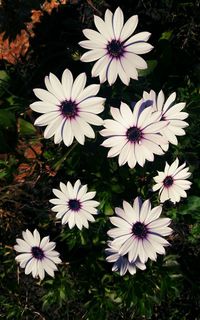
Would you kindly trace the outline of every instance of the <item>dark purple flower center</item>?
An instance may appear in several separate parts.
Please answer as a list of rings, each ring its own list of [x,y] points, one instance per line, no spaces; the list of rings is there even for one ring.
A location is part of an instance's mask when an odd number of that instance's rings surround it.
[[[70,100],[66,100],[62,102],[60,106],[62,113],[65,117],[67,117],[72,118],[76,116],[77,114],[78,109],[77,108],[77,104],[74,102]]]
[[[140,222],[137,222],[133,225],[132,230],[133,234],[139,238],[143,238],[142,239],[146,237],[147,233],[147,229],[145,225],[144,224]]]
[[[39,247],[35,246],[33,247],[32,248],[32,254],[35,259],[42,260],[44,257],[44,253],[42,249]]]
[[[170,187],[173,183],[173,178],[171,176],[167,176],[164,180],[163,183],[165,187]]]
[[[141,140],[142,136],[142,132],[139,128],[135,127],[132,127],[128,129],[126,133],[126,135],[129,141],[132,142],[139,142]]]
[[[80,201],[76,199],[72,199],[70,200],[69,200],[68,204],[70,209],[74,211],[78,211],[81,207]]]
[[[107,48],[109,54],[113,57],[118,58],[123,55],[124,51],[124,48],[122,43],[118,40],[112,40],[112,41],[108,43]]]

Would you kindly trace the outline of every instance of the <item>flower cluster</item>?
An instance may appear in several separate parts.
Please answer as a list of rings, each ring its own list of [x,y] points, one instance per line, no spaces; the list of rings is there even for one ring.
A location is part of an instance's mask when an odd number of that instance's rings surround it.
[[[74,139],[83,146],[86,138],[95,139],[95,133],[92,126],[104,126],[99,134],[106,139],[101,143],[103,147],[109,148],[108,157],[118,157],[119,166],[127,164],[132,170],[137,164],[143,167],[147,161],[154,161],[154,155],[163,155],[169,148],[169,144],[178,145],[177,137],[185,134],[184,128],[189,125],[184,120],[188,117],[188,113],[182,111],[186,104],[182,102],[175,103],[176,95],[175,91],[166,100],[162,89],[157,95],[152,89],[149,93],[144,91],[142,97],[132,107],[121,101],[120,108],[114,107],[109,108],[112,119],[103,119],[98,116],[104,110],[105,98],[97,96],[100,89],[100,84],[92,84],[86,87],[87,77],[83,72],[74,79],[71,70],[67,69],[63,72],[61,81],[52,73],[44,78],[46,89],[34,89],[35,96],[40,100],[32,103],[30,107],[33,111],[42,114],[35,121],[35,125],[45,127],[44,134],[45,140],[54,137],[54,143],[58,144],[62,142],[68,147],[73,143]],[[108,231],[109,240],[106,252],[106,260],[113,263],[112,271],[119,271],[121,276],[128,272],[133,275],[138,268],[144,271],[148,259],[155,261],[158,254],[165,254],[165,249],[170,243],[164,238],[172,234],[172,230],[169,226],[171,220],[160,216],[162,212],[162,203],[168,200],[174,203],[187,196],[186,192],[192,184],[187,179],[191,174],[185,163],[179,166],[179,160],[177,159],[170,165],[166,162],[164,172],[158,171],[158,175],[154,177],[153,191],[159,190],[159,205],[152,208],[149,200],[141,201],[140,197],[135,198],[133,205],[123,200],[123,208],[115,208],[116,216],[111,217],[110,221],[115,227]],[[134,15],[125,22],[122,10],[118,7],[114,13],[107,9],[105,13],[104,20],[94,15],[94,22],[98,31],[88,29],[82,30],[87,40],[80,41],[79,46],[90,50],[82,55],[81,61],[86,62],[96,61],[92,69],[92,77],[99,77],[100,83],[108,82],[111,87],[119,77],[124,84],[128,86],[131,79],[138,79],[138,70],[147,68],[147,63],[139,55],[148,53],[153,47],[147,42],[150,36],[150,32],[141,32],[133,35],[138,23],[138,16]],[[56,213],[56,219],[61,219],[62,225],[67,225],[71,229],[76,226],[80,231],[84,227],[89,229],[89,222],[95,222],[94,216],[98,214],[97,208],[100,203],[94,200],[96,191],[88,191],[87,185],[82,185],[78,179],[73,186],[69,180],[67,184],[60,182],[59,189],[52,189],[56,198],[50,199],[50,203],[54,205],[51,210]],[[25,274],[32,273],[32,277],[44,278],[45,272],[52,276],[57,269],[56,264],[61,263],[58,252],[54,250],[55,243],[49,241],[49,237],[45,237],[41,240],[37,229],[32,233],[28,229],[23,234],[23,239],[17,239],[17,245],[13,248],[20,253],[16,259],[25,270]]]
[[[169,245],[168,241],[162,237],[172,234],[172,229],[168,227],[170,220],[169,218],[159,218],[162,211],[162,206],[157,206],[152,209],[150,201],[147,200],[142,203],[139,197],[134,200],[133,207],[126,201],[123,202],[123,209],[119,208],[115,208],[116,217],[111,217],[110,221],[116,227],[108,231],[108,235],[115,239],[108,244],[110,248],[108,251],[109,255],[106,261],[115,262],[114,269],[117,266],[121,274],[124,274],[127,270],[131,273],[136,272],[136,268],[145,269],[145,264],[149,258],[155,261],[157,257],[157,253],[161,254],[165,254],[165,249],[164,247]],[[111,254],[114,250],[115,255]]]
[[[99,204],[99,202],[92,200],[97,192],[87,192],[87,185],[81,186],[80,180],[77,180],[73,187],[69,181],[66,186],[64,183],[60,182],[60,190],[56,189],[53,189],[53,193],[58,198],[51,199],[50,202],[56,206],[52,207],[52,211],[57,212],[56,216],[57,220],[62,218],[62,225],[68,223],[69,228],[72,229],[75,225],[81,230],[84,225],[85,228],[89,228],[88,221],[95,222],[93,215],[96,215],[98,212],[96,208]]]
[[[23,239],[16,239],[17,243],[14,247],[15,250],[21,254],[16,256],[16,261],[20,263],[20,267],[25,269],[25,274],[29,274],[31,273],[34,278],[38,277],[42,280],[44,277],[46,272],[53,277],[54,273],[57,269],[56,264],[61,263],[58,252],[54,250],[55,246],[56,246],[55,242],[49,242],[49,235],[40,240],[40,235],[36,228],[32,234],[28,229],[22,233]]]
[[[100,97],[96,97],[101,85],[92,85],[85,87],[87,78],[85,73],[80,74],[74,81],[71,71],[67,69],[63,72],[61,83],[56,76],[50,73],[50,75],[45,77],[45,83],[47,90],[41,89],[34,89],[34,94],[41,100],[31,104],[30,106],[33,111],[43,114],[35,120],[35,125],[42,126],[47,126],[44,132],[44,137],[47,139],[54,136],[54,143],[57,144],[63,141],[66,146],[70,146],[73,142],[74,138],[81,144],[84,144],[85,140],[85,136],[90,138],[94,138],[95,134],[90,124],[99,126],[103,124],[102,119],[96,115],[103,111],[104,107],[103,106],[105,99]]]
[[[147,42],[150,36],[150,32],[141,32],[132,36],[138,24],[138,16],[134,14],[124,25],[124,16],[121,9],[117,8],[114,14],[108,9],[106,10],[104,20],[94,15],[94,22],[96,27],[99,32],[89,29],[82,30],[87,40],[82,41],[78,44],[84,48],[91,50],[81,56],[81,61],[86,62],[90,62],[98,60],[92,68],[92,77],[99,77],[101,83],[107,81],[111,85],[115,82],[118,76],[125,85],[129,85],[130,78],[138,80],[138,74],[137,69],[146,69],[147,65],[144,59],[143,59],[138,55],[148,53],[153,47]]]

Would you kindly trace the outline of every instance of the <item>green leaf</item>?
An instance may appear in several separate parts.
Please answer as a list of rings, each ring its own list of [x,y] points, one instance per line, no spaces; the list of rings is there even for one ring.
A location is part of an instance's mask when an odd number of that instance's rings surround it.
[[[36,128],[29,122],[21,118],[19,118],[20,133],[25,136],[30,135],[34,135],[36,132]]]
[[[173,32],[171,30],[169,31],[163,32],[159,40],[170,40],[172,36]]]
[[[200,203],[200,197],[196,196],[190,196],[188,199],[187,204],[184,206],[183,207],[181,211],[180,210],[180,214],[184,215],[187,214],[191,214],[196,217],[196,213],[199,217]]]
[[[15,126],[15,115],[11,112],[5,109],[1,109],[3,110],[0,110],[0,124],[1,128],[4,127],[2,128],[8,129]]]
[[[139,76],[144,77],[145,77],[152,73],[156,67],[158,63],[156,60],[148,60],[147,63],[148,66],[147,69],[143,70],[139,70],[138,72]]]
[[[5,70],[0,70],[0,84],[4,81],[8,81],[9,80],[9,76]]]

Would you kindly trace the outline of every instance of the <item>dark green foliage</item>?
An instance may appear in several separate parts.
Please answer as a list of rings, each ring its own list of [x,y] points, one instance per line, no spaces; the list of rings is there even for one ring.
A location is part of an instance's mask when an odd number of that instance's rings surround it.
[[[0,85],[0,225],[1,240],[0,253],[0,318],[15,320],[40,319],[55,320],[119,320],[124,319],[143,320],[198,320],[200,311],[199,273],[200,257],[199,243],[200,239],[200,175],[199,164],[200,144],[199,140],[200,122],[199,114],[200,106],[199,89],[200,75],[199,50],[198,1],[131,1],[98,1],[70,1],[50,14],[45,13],[34,29],[35,36],[30,41],[30,46],[26,55],[15,66],[1,60]],[[150,41],[156,48],[145,57],[148,63],[148,69],[140,72],[139,82],[132,80],[128,88],[118,81],[111,87],[103,83],[99,95],[107,99],[102,118],[110,117],[109,106],[119,106],[121,99],[129,104],[140,98],[143,91],[164,89],[166,96],[176,90],[178,101],[185,101],[187,105],[186,110],[189,114],[188,121],[190,125],[186,130],[186,136],[180,137],[178,146],[171,146],[168,152],[162,157],[156,157],[154,163],[146,163],[144,168],[137,166],[131,171],[127,165],[119,168],[116,158],[107,159],[107,150],[100,146],[102,139],[97,132],[94,140],[87,140],[84,146],[74,143],[69,149],[62,144],[56,146],[52,140],[43,139],[42,130],[32,126],[37,115],[30,111],[29,106],[35,99],[32,88],[44,88],[44,76],[51,71],[60,77],[66,67],[70,69],[75,76],[82,72],[87,72],[88,84],[99,82],[90,76],[91,65],[80,62],[80,56],[84,50],[78,46],[78,42],[83,39],[82,28],[93,27],[93,14],[102,15],[107,7],[114,10],[119,4],[123,10],[126,18],[134,14],[139,14],[138,32],[146,30],[152,33]],[[174,232],[169,240],[171,244],[165,257],[159,256],[157,262],[148,262],[146,271],[138,271],[135,276],[126,275],[122,277],[111,271],[112,266],[104,260],[107,238],[107,232],[110,227],[109,216],[113,215],[115,205],[121,207],[123,199],[131,202],[138,194],[144,199],[149,197],[154,205],[158,204],[157,194],[152,192],[153,178],[158,170],[163,170],[165,160],[171,162],[178,156],[181,162],[186,161],[192,173],[191,181],[194,183],[188,193],[188,198],[175,205],[165,202],[162,214],[173,219],[172,226]],[[78,178],[84,183],[88,184],[89,190],[97,190],[96,198],[100,203],[98,216],[88,230],[70,229],[56,221],[48,200],[52,198],[52,188],[58,188],[60,180],[65,183],[69,180],[74,183]],[[62,264],[54,279],[47,276],[42,283],[25,274],[15,263],[13,246],[17,237],[21,237],[21,232],[27,228],[32,231],[37,227],[42,236],[49,235],[51,239],[57,243],[56,249],[61,253]],[[12,41],[30,19],[31,9],[38,9],[44,1],[5,1],[0,9],[0,30]]]

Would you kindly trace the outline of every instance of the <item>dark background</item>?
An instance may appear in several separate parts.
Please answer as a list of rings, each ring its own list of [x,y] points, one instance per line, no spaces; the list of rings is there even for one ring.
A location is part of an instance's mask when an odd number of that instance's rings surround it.
[[[129,319],[140,320],[144,319],[161,320],[200,320],[199,264],[200,214],[200,203],[199,156],[200,152],[199,133],[200,122],[199,117],[200,108],[199,87],[200,80],[199,1],[161,1],[96,1],[69,1],[65,3],[24,0],[3,0],[0,9],[0,46],[1,50],[0,71],[0,206],[1,230],[0,255],[2,261],[0,265],[0,318],[5,319],[34,319],[61,320],[72,319],[107,320]],[[33,123],[37,115],[30,110],[29,105],[34,101],[33,88],[44,88],[44,78],[50,71],[60,77],[65,68],[69,68],[75,76],[82,72],[87,72],[88,83],[98,83],[98,79],[90,76],[92,64],[80,63],[80,56],[84,51],[77,43],[84,39],[82,28],[94,28],[93,15],[103,16],[106,9],[115,10],[119,5],[122,9],[126,20],[134,14],[138,14],[139,22],[136,32],[149,31],[152,35],[149,41],[155,48],[144,57],[150,67],[140,73],[139,81],[132,80],[128,88],[118,81],[110,88],[107,83],[102,85],[100,95],[107,98],[103,118],[109,117],[109,105],[118,106],[123,96],[123,101],[129,103],[140,98],[143,91],[153,89],[158,93],[162,88],[166,96],[173,92],[177,91],[177,101],[187,102],[188,121],[189,126],[184,137],[179,137],[179,145],[171,147],[164,157],[157,157],[153,163],[146,163],[144,169],[138,166],[130,171],[127,165],[118,168],[117,158],[107,160],[107,150],[100,146],[102,139],[97,132],[95,140],[88,140],[84,146],[78,145],[67,148],[63,145],[54,145],[53,141],[43,139],[42,129],[34,128]],[[131,201],[138,195],[150,199],[155,206],[158,202],[157,195],[151,190],[156,170],[163,170],[165,161],[171,162],[177,157],[190,166],[192,187],[188,194],[188,198],[175,205],[164,203],[164,215],[172,218],[173,235],[169,239],[172,244],[165,257],[160,256],[156,263],[147,262],[147,271],[138,271],[135,276],[127,275],[122,277],[111,271],[111,265],[105,261],[106,233],[110,227],[109,218],[115,206],[121,206],[123,199]],[[67,226],[62,227],[51,212],[48,200],[52,197],[52,187],[57,188],[60,181],[65,183],[69,180],[74,183],[79,178],[93,190],[97,191],[96,199],[101,202],[99,215],[95,223],[90,225],[89,230],[69,230]],[[16,237],[21,237],[21,232],[27,228],[32,231],[37,228],[42,236],[49,235],[52,240],[56,241],[63,262],[54,280],[47,276],[42,283],[24,275],[24,270],[19,270],[15,262],[13,247]],[[36,22],[32,10],[39,10],[40,21]]]

